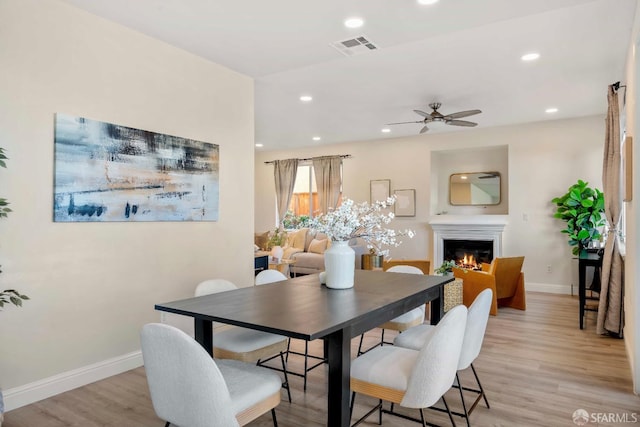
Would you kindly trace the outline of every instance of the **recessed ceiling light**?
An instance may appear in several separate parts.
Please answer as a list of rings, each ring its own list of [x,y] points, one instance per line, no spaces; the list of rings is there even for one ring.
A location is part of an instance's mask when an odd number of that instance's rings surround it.
[[[380,131],[383,133],[390,133],[391,131],[391,129],[389,128],[384,128]]]
[[[314,140],[312,141],[319,141],[322,139],[318,136],[314,136],[312,139]]]
[[[533,52],[523,55],[521,58],[521,60],[526,61],[533,61],[539,59],[540,55],[541,54]]]
[[[255,147],[259,147],[258,148],[265,146],[264,145],[260,143],[256,143],[255,146]]]
[[[551,108],[547,108],[545,111],[545,113],[554,113],[558,112],[558,108],[553,107]]]
[[[422,5],[432,5],[438,2],[440,0],[417,0],[418,3]]]
[[[299,99],[304,102],[309,102],[313,100],[312,96],[308,95],[301,95]]]
[[[468,177],[463,175],[459,177],[463,180],[466,180],[467,178]]]
[[[344,21],[344,25],[348,28],[358,28],[363,26],[364,22],[365,21],[361,18],[357,17],[353,17],[349,18]]]

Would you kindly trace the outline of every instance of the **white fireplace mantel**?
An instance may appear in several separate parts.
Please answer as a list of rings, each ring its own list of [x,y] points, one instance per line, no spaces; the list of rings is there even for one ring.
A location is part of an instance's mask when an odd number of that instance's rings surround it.
[[[502,255],[502,236],[504,228],[507,224],[507,215],[439,215],[431,218],[429,224],[433,230],[434,234],[433,242],[434,246],[434,268],[439,267],[443,261],[443,256],[444,240],[452,239],[465,240],[484,240],[493,242],[493,253],[494,258]]]

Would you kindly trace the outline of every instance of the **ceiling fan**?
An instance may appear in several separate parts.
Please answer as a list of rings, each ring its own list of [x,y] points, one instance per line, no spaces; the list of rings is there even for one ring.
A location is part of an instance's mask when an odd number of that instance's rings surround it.
[[[471,127],[477,126],[477,123],[464,120],[458,120],[458,119],[481,113],[482,111],[477,109],[473,110],[468,110],[444,115],[437,110],[441,107],[441,102],[429,103],[429,106],[433,111],[429,113],[419,110],[412,110],[425,119],[418,121],[391,123],[387,125],[405,124],[420,123],[425,124],[419,133],[421,134],[426,132],[430,129],[426,125],[431,122],[443,122],[448,125]]]

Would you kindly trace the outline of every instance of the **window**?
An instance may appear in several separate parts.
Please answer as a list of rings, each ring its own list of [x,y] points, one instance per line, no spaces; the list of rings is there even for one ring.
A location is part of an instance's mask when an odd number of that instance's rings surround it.
[[[318,201],[317,188],[315,179],[315,175],[313,170],[313,166],[309,164],[310,165],[299,165],[298,168],[294,188],[289,207],[289,211],[295,216],[304,216],[313,217],[314,207],[317,206]]]
[[[317,215],[319,210],[318,196],[314,169],[312,163],[298,165],[296,179],[287,214],[283,221],[283,226],[287,229],[299,228],[307,226],[308,219]],[[338,202],[339,206],[342,199],[342,187],[341,192]]]

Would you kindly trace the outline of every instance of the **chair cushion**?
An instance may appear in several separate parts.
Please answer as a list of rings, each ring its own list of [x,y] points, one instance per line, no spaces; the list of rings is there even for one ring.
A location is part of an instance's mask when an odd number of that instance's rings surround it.
[[[287,337],[280,335],[239,327],[233,327],[213,334],[213,347],[236,353],[248,353],[283,341],[287,342]]]
[[[298,268],[302,267],[314,269],[318,271],[324,271],[324,255],[311,253],[307,252],[302,252],[293,255],[292,258],[296,260],[294,267]]]
[[[435,329],[433,325],[422,324],[410,328],[398,335],[394,340],[394,345],[410,349],[417,350],[422,349]]]
[[[354,360],[351,366],[351,378],[370,383],[394,389],[403,391],[407,389],[408,381],[418,356],[419,352],[401,347],[389,346],[384,346],[375,348]]]
[[[216,363],[225,380],[231,399],[234,413],[237,414],[280,391],[282,382],[278,374],[268,369],[259,367],[249,363],[226,359],[224,360],[216,360]]]

